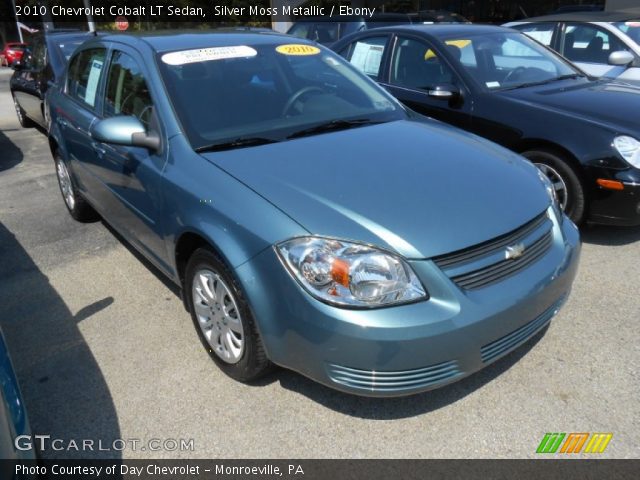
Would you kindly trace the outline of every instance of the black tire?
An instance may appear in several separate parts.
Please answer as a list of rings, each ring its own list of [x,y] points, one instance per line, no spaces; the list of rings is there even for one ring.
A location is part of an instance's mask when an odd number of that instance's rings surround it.
[[[54,155],[56,175],[64,203],[71,216],[76,220],[80,222],[87,223],[97,221],[100,217],[90,204],[84,199],[78,190],[67,166],[65,162],[57,152]],[[70,202],[65,192],[67,187],[63,183],[61,166],[69,178],[68,188],[73,197],[73,202]]]
[[[17,117],[20,124],[23,128],[31,128],[36,126],[35,122],[26,116],[26,114],[22,108],[19,104],[14,94],[12,92],[12,97],[14,104],[14,109],[15,107]]]
[[[586,191],[580,175],[567,160],[557,153],[550,150],[542,149],[523,152],[522,155],[533,163],[549,167],[551,173],[559,175],[566,188],[566,203],[564,206],[564,211],[575,224],[579,225],[583,223],[586,217],[587,209]]]
[[[230,377],[241,382],[248,382],[258,379],[266,374],[272,369],[273,365],[267,357],[253,317],[239,285],[226,265],[210,249],[200,248],[195,251],[190,258],[186,267],[184,286],[185,290],[185,295],[194,325],[201,342],[219,368]],[[194,304],[195,300],[194,283],[200,280],[195,277],[202,271],[210,272],[220,277],[215,282],[221,279],[226,290],[222,308],[232,307],[228,310],[233,312],[241,327],[242,331],[243,347],[237,359],[231,359],[223,360],[224,347],[221,334],[213,326],[215,313],[210,318],[211,328],[207,329],[205,323],[199,319]],[[202,315],[206,307],[206,302],[201,300],[198,312]],[[204,334],[205,329],[211,336],[211,342]],[[227,294],[233,295],[232,300]]]

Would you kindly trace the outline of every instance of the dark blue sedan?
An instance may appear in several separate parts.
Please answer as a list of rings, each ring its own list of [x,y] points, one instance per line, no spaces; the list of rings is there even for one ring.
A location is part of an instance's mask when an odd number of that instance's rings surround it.
[[[241,381],[256,379],[276,363],[335,388],[362,395],[401,395],[426,390],[458,380],[508,353],[545,327],[570,294],[579,254],[578,230],[561,212],[551,184],[531,163],[497,145],[413,113],[337,55],[310,42],[278,34],[233,32],[104,36],[85,43],[70,60],[66,81],[48,95],[52,119],[50,142],[64,203],[73,217],[84,222],[101,216],[180,288],[202,343],[223,372]],[[153,310],[144,321],[154,321]]]

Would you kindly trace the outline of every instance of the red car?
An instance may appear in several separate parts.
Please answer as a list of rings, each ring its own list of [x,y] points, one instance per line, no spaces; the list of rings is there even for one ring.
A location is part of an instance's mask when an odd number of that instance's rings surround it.
[[[21,60],[21,59],[28,44],[16,42],[10,42],[5,45],[4,49],[0,52],[1,64],[3,66],[10,66],[17,60]]]

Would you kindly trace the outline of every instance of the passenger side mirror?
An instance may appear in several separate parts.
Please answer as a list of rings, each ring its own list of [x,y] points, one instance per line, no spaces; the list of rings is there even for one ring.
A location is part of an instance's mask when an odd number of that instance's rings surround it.
[[[625,50],[617,51],[611,53],[608,59],[608,64],[615,66],[626,66],[630,64],[634,61],[634,56],[632,53]]]
[[[460,90],[456,86],[449,84],[439,84],[441,85],[436,85],[427,89],[427,94],[431,97],[444,100],[451,100],[457,98],[460,94]]]
[[[25,66],[25,64],[20,60],[16,60],[11,64],[11,68],[15,71],[19,71],[24,70]]]
[[[148,133],[139,119],[133,116],[117,116],[98,121],[91,129],[91,135],[95,140],[106,143],[129,146],[136,146],[146,148],[150,150],[156,151],[160,149],[161,144],[159,136],[154,133]]]

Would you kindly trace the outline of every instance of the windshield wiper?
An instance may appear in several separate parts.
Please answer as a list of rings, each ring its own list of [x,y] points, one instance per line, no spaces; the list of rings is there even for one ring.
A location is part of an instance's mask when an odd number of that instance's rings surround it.
[[[240,137],[230,141],[212,144],[196,148],[195,151],[198,153],[227,150],[231,149],[270,144],[279,142],[279,140],[263,137]]]
[[[313,127],[303,129],[293,133],[286,138],[289,139],[297,138],[326,132],[342,130],[365,125],[370,125],[382,123],[382,122],[364,118],[366,119],[344,120],[334,120],[324,123],[319,124]]]
[[[499,90],[503,91],[524,88],[534,86],[538,86],[547,84],[552,83],[558,81],[569,79],[575,79],[586,76],[578,73],[568,74],[559,76],[544,80],[534,82],[530,82],[517,85],[510,87],[506,87]]]

